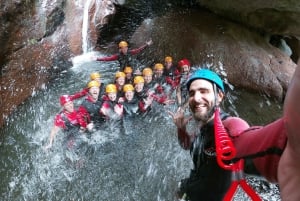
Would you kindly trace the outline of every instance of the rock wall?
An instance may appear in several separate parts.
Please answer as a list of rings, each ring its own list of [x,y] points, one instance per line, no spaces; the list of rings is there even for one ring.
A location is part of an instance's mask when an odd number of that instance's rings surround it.
[[[86,1],[70,1],[62,0],[48,1],[46,0],[37,2],[33,0],[25,1],[11,0],[13,1],[1,1],[0,6],[0,20],[1,24],[0,33],[0,43],[1,47],[0,52],[1,77],[0,80],[1,84],[0,115],[0,126],[4,125],[5,120],[11,112],[26,99],[42,88],[47,87],[47,83],[56,76],[56,74],[72,65],[70,58],[74,56],[82,53],[82,20],[84,5]],[[95,33],[97,28],[105,23],[105,16],[100,16],[96,15],[95,11],[98,6],[97,1],[93,0],[90,5],[89,14],[91,23],[90,31]],[[104,5],[111,6],[107,1],[101,1],[102,9]],[[112,12],[106,12],[106,16],[112,14],[114,10],[107,9]],[[97,38],[94,33],[94,43],[96,43]]]
[[[214,66],[216,71],[223,75],[227,79],[229,84],[239,87],[254,91],[261,91],[271,96],[279,99],[283,99],[291,77],[294,71],[296,66],[289,56],[276,47],[272,46],[264,36],[254,31],[224,19],[204,10],[197,10],[181,13],[177,11],[171,12],[162,17],[158,17],[151,21],[152,26],[141,26],[133,36],[133,41],[141,41],[141,36],[145,36],[145,33],[151,32],[154,41],[153,56],[157,62],[165,55],[172,55],[176,61],[184,57],[189,58],[194,66]]]

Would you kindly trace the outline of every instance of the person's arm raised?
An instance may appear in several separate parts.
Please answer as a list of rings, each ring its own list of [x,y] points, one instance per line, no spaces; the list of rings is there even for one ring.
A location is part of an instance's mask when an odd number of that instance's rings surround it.
[[[54,125],[52,129],[51,130],[51,131],[49,139],[49,144],[45,146],[46,151],[47,150],[52,147],[54,139],[60,128],[58,126]]]
[[[93,60],[100,61],[113,61],[118,60],[118,54],[113,54],[115,55],[104,57],[99,57],[93,56]]]
[[[178,140],[180,145],[183,149],[189,149],[192,143],[192,141],[194,137],[194,135],[190,135],[186,130],[186,126],[188,122],[188,121],[192,119],[192,116],[186,118],[184,115],[184,109],[183,109],[179,107],[175,114],[169,110],[168,112],[171,116],[175,125],[176,125],[177,129]]]
[[[135,49],[130,50],[130,53],[134,55],[139,53],[147,47],[153,44],[152,39],[151,39],[147,41],[146,42],[146,43],[140,47]]]

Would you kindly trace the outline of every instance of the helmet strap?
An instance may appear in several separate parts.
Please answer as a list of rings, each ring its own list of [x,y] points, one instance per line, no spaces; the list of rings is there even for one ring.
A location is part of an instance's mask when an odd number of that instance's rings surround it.
[[[219,108],[219,104],[217,104],[218,98],[218,91],[217,87],[215,83],[213,83],[214,97],[215,98],[213,108],[213,113],[218,106]]]
[[[218,97],[217,99],[218,91],[215,83],[212,82],[214,94],[214,102],[212,108],[211,108],[209,112],[208,110],[207,116],[209,120],[211,117],[213,117],[214,113],[218,106],[217,103]]]

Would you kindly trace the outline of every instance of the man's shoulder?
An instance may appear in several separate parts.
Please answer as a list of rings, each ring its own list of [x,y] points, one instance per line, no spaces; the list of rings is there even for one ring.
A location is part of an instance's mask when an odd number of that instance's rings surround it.
[[[242,132],[250,127],[248,123],[244,120],[242,118],[229,116],[224,120],[223,121],[224,126],[230,134],[232,136],[237,136]]]
[[[249,124],[243,119],[242,118],[228,115],[229,116],[225,116],[227,117],[222,121],[224,125],[227,124],[244,124],[249,126]]]

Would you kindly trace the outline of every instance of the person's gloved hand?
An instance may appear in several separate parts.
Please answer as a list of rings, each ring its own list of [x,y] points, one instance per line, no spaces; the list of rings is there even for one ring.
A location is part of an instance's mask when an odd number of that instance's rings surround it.
[[[89,132],[93,132],[94,130],[94,123],[92,122],[87,125],[87,129]]]
[[[153,44],[153,43],[152,39],[148,39],[150,40],[146,41],[146,44],[149,46]]]
[[[123,113],[123,105],[119,104],[118,104],[114,106],[114,110],[120,117]]]

